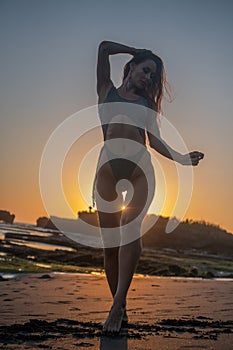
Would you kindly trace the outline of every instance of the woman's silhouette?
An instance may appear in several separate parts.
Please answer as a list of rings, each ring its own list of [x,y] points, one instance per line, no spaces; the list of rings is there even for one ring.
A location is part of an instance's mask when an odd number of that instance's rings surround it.
[[[169,159],[185,165],[197,165],[204,155],[203,153],[196,151],[183,155],[169,147],[160,136],[157,117],[161,110],[161,103],[165,86],[165,75],[163,61],[149,50],[139,49],[108,41],[104,41],[99,44],[97,70],[97,87],[99,110],[99,114],[102,124],[104,139],[104,145],[100,154],[93,188],[95,196],[99,222],[104,246],[104,265],[108,283],[113,297],[113,303],[103,327],[103,331],[114,332],[119,332],[123,321],[127,321],[126,304],[127,293],[141,253],[140,227],[153,198],[155,186],[154,172],[149,153],[146,146],[146,130],[150,147]],[[126,53],[134,56],[124,67],[123,81],[120,87],[116,89],[111,79],[109,55]],[[134,188],[125,210],[121,209],[123,202],[116,184],[122,179],[127,179]],[[124,110],[125,106],[138,106],[138,111],[142,111],[144,106],[149,113],[138,115],[137,110],[133,116]],[[132,144],[139,144],[139,150],[131,158],[125,156],[126,152],[132,154]],[[124,188],[120,188],[120,192],[127,190],[126,202],[131,190],[126,183]],[[123,109],[115,113],[114,108],[104,108],[109,106],[122,105]],[[103,203],[108,203],[111,208],[108,213],[104,208]],[[143,168],[138,165],[143,158]],[[113,237],[111,233],[111,228],[115,228]],[[119,119],[114,119],[117,113]],[[120,143],[113,143],[120,139]],[[122,102],[117,105],[113,102]],[[126,114],[125,118],[121,114]]]

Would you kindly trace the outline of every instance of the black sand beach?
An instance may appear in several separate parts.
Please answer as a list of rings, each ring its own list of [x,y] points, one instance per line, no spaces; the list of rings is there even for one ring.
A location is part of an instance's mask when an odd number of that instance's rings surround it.
[[[160,239],[153,243],[146,241],[135,276],[129,291],[127,308],[129,319],[128,325],[124,324],[118,336],[110,336],[102,333],[102,322],[106,319],[111,303],[111,297],[103,270],[103,250],[88,247],[72,242],[56,231],[38,228],[32,225],[16,224],[12,225],[0,224],[0,349],[62,349],[69,350],[86,348],[105,350],[202,349],[231,350],[233,341],[233,264],[231,250],[231,237],[226,235],[227,242],[218,249],[219,254],[213,254],[220,241],[214,240],[215,244],[209,251],[188,249],[186,245],[177,249],[168,249],[164,242],[161,246],[162,240],[168,239],[159,231]],[[169,244],[179,238],[178,234]],[[225,250],[225,244],[229,249]]]
[[[127,306],[129,318],[129,325],[123,327],[120,334],[112,337],[102,334],[101,322],[105,321],[111,302],[111,298],[104,275],[52,273],[48,274],[20,274],[8,280],[2,280],[0,298],[1,309],[0,332],[0,349],[84,349],[88,348],[105,350],[120,349],[124,350],[141,349],[219,349],[231,350],[233,341],[233,285],[232,280],[212,280],[192,278],[135,276],[130,289]]]

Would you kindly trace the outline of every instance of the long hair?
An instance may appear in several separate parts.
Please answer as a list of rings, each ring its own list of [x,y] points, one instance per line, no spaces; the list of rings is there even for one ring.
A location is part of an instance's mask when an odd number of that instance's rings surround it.
[[[164,65],[162,59],[149,50],[145,50],[145,51],[137,53],[132,59],[125,64],[124,69],[123,76],[123,80],[125,80],[129,73],[130,69],[130,64],[133,63],[138,64],[143,62],[149,59],[153,60],[156,64],[156,73],[154,77],[151,81],[150,86],[145,90],[141,90],[137,92],[146,99],[148,103],[148,107],[156,111],[157,114],[160,114],[162,111],[161,103],[164,95],[164,91],[166,91],[170,97],[170,88],[166,80]]]

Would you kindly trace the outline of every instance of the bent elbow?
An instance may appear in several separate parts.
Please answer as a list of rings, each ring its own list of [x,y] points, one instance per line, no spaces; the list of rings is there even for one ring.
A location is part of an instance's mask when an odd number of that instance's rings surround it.
[[[105,40],[103,41],[99,44],[99,49],[98,47],[99,51],[106,51],[108,47],[108,42]]]

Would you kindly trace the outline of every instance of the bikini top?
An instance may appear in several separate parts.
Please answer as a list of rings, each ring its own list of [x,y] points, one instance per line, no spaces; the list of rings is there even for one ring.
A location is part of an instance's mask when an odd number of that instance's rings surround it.
[[[152,118],[149,118],[148,112],[151,111],[148,107],[148,102],[144,97],[140,97],[135,100],[129,100],[124,98],[119,95],[117,90],[115,86],[112,86],[104,102],[104,103],[98,105],[98,110],[104,136],[104,140],[106,140],[107,129],[109,124],[110,124],[113,117],[119,115],[124,115],[128,117],[132,123],[132,124],[136,126],[142,138],[145,145],[146,139],[145,132],[145,128],[147,128],[149,121],[152,121]],[[111,102],[122,102],[120,103],[109,103]],[[114,123],[118,123],[115,120]]]

